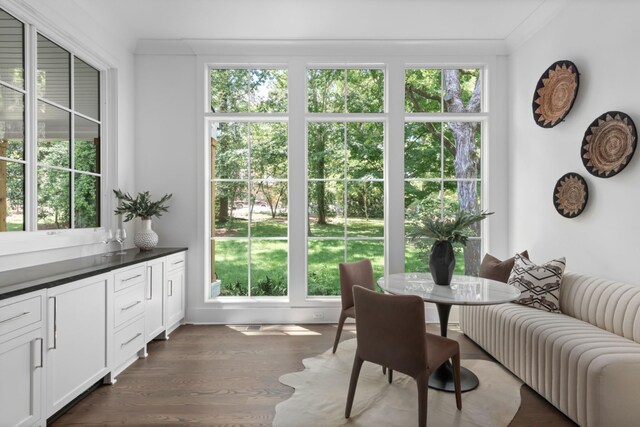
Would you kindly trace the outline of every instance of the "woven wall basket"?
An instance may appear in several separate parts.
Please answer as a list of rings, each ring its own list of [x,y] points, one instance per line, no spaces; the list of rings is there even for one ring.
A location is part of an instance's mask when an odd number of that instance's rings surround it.
[[[625,168],[632,158],[637,145],[637,134],[634,122],[627,114],[617,111],[609,111],[596,118],[589,126],[584,135],[581,148],[581,158],[586,169],[594,176],[605,178],[609,178],[619,173]]]
[[[553,197],[553,202],[555,207],[559,214],[567,218],[574,218],[581,214],[585,208],[588,200],[588,187],[586,182],[582,176],[576,173],[567,173],[558,180],[554,188]]]
[[[579,84],[579,74],[577,68],[573,62],[566,60],[562,60],[554,63],[544,72],[538,82],[534,93],[532,106],[534,119],[535,123],[544,128],[551,128],[557,125],[564,119],[571,109],[575,101],[577,95]]]

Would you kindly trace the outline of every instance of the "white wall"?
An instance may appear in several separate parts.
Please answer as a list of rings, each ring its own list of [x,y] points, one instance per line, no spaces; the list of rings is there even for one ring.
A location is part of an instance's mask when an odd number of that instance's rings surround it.
[[[202,251],[198,249],[198,229],[198,200],[196,191],[198,180],[199,142],[196,136],[198,127],[203,125],[201,114],[196,114],[196,57],[192,55],[137,55],[136,60],[136,107],[135,166],[136,191],[149,191],[156,198],[168,193],[173,193],[168,213],[159,218],[154,218],[152,227],[159,236],[159,247],[189,247],[187,254],[188,306],[194,302],[196,293],[202,301],[203,290],[192,286],[202,274],[204,268]]]
[[[636,264],[640,256],[637,233],[638,213],[640,209],[640,155],[636,155],[627,168],[618,175],[607,179],[595,177],[586,171],[580,157],[581,140],[588,125],[602,113],[612,110],[625,111],[640,127],[640,105],[638,101],[637,70],[640,65],[640,58],[637,53],[640,40],[637,18],[640,14],[640,3],[574,2],[544,28],[515,50],[509,59],[509,152],[510,166],[509,207],[510,211],[509,246],[511,254],[526,249],[534,261],[543,262],[557,256],[566,256],[568,270],[636,283],[640,278]],[[580,87],[576,102],[566,121],[551,129],[543,129],[534,123],[531,106],[533,94],[538,79],[548,66],[560,59],[573,60],[580,72]],[[578,172],[588,181],[589,200],[585,211],[575,219],[566,219],[555,211],[551,196],[556,182],[565,172]]]
[[[89,62],[94,64],[99,63],[108,68],[116,70],[113,74],[115,78],[107,84],[114,86],[114,102],[109,107],[116,115],[112,117],[114,126],[108,139],[110,146],[104,154],[110,156],[107,189],[118,187],[131,192],[135,187],[134,164],[134,129],[135,123],[134,100],[134,40],[121,25],[118,17],[109,11],[108,4],[93,2],[89,5],[77,0],[0,0],[0,6],[20,19],[37,26],[38,30]],[[1,233],[0,238],[0,271],[98,253],[104,250],[104,245],[99,243],[99,232],[92,230],[79,231],[67,230],[51,236],[44,232],[16,233]],[[107,193],[102,203],[107,206],[107,226],[115,222],[115,217],[111,216],[113,198]],[[130,232],[133,236],[133,227],[129,225]],[[130,238],[127,246],[133,246]]]

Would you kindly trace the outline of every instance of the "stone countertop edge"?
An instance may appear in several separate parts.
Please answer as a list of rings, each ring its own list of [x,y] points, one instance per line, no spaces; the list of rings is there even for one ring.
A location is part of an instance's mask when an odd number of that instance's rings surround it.
[[[44,264],[0,272],[0,300],[43,289],[57,286],[133,265],[188,250],[188,248],[177,247],[175,248],[157,248],[147,251],[141,251],[137,248],[127,249],[125,255],[104,256],[100,254]]]

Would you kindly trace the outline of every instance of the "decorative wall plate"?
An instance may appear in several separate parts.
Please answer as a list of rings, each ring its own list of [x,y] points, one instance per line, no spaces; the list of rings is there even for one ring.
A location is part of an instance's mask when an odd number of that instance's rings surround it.
[[[588,200],[588,187],[586,182],[582,176],[576,173],[567,173],[558,180],[555,186],[553,194],[553,199],[554,205],[559,214],[567,218],[576,218],[584,209]]]
[[[633,157],[637,144],[637,134],[634,122],[627,114],[617,111],[610,111],[601,115],[590,124],[583,138],[581,149],[581,158],[586,169],[594,176],[606,178],[612,177],[623,170]]]
[[[562,60],[554,63],[544,72],[538,82],[534,93],[532,106],[534,119],[537,124],[544,128],[552,128],[562,121],[570,111],[575,101],[579,85],[579,74],[577,68],[573,62],[566,60]]]

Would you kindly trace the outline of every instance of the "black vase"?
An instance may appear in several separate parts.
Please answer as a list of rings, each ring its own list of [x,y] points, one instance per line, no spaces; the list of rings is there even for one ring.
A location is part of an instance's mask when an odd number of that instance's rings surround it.
[[[429,265],[431,274],[434,281],[437,285],[449,286],[451,282],[456,261],[452,245],[449,241],[436,241],[433,245],[431,251]]]

